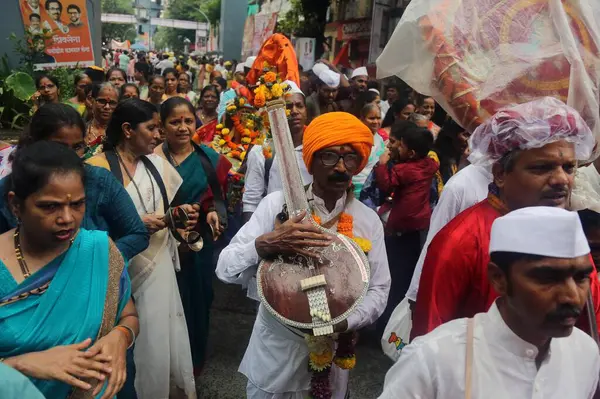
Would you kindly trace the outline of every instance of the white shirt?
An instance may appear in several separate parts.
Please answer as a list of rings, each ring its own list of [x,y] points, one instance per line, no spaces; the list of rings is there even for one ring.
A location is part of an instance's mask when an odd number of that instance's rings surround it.
[[[387,101],[381,101],[380,104],[381,114],[382,120],[384,119],[386,115],[390,108],[391,104],[386,100]]]
[[[174,63],[168,59],[163,59],[154,67],[157,69],[158,69],[163,73],[165,69],[170,68],[174,68]]]
[[[250,151],[248,155],[247,166],[247,171],[245,177],[244,192],[242,200],[243,202],[243,212],[254,212],[264,196],[265,190],[265,158],[263,152],[262,146],[255,145]],[[275,154],[269,174],[269,182],[266,190],[267,194],[274,192],[283,190],[283,186],[276,155]],[[304,185],[312,183],[313,178],[307,169],[302,156],[302,145],[295,148],[295,152]]]
[[[600,370],[600,355],[594,339],[575,327],[569,337],[551,339],[549,352],[538,370],[536,366],[537,347],[521,339],[506,325],[495,303],[486,313],[476,314],[475,319],[471,389],[473,399],[585,399],[592,398],[596,389]],[[467,319],[457,319],[443,325],[426,335],[416,339],[404,348],[397,362],[386,375],[384,389],[380,399],[410,398],[415,399],[460,399],[465,397],[465,368],[467,333]]]
[[[381,155],[385,150],[386,146],[382,137],[376,132],[374,135],[374,144],[372,148],[366,165],[361,172],[356,175],[352,177],[352,181],[355,186],[355,195],[358,199],[361,191],[368,177],[371,173],[373,169],[378,162]]]
[[[489,185],[492,181],[492,173],[482,166],[469,165],[463,169],[449,179],[440,196],[438,203],[434,209],[432,215],[426,241],[422,250],[414,271],[409,289],[407,292],[406,297],[412,301],[416,301],[420,278],[428,247],[437,233],[457,215],[468,208],[487,198]]]
[[[308,391],[310,387],[310,376],[307,365],[308,351],[304,338],[291,331],[272,316],[261,305],[245,355],[238,370],[247,377],[251,383],[263,391],[271,393],[298,392]],[[347,319],[349,330],[355,330],[373,323],[382,313],[386,305],[391,281],[385,248],[383,228],[375,212],[353,198],[345,209],[354,219],[353,231],[355,235],[369,239],[373,245],[368,255],[371,273],[368,291],[363,301]],[[260,258],[256,252],[255,239],[263,234],[273,231],[276,216],[282,209],[284,202],[284,194],[280,191],[268,195],[260,203],[249,221],[238,232],[229,245],[220,254],[216,270],[217,277],[226,283],[246,284],[255,275]],[[337,203],[332,213],[327,211],[322,200],[315,196],[312,202],[314,212],[326,222],[343,210],[346,200],[345,194]],[[345,386],[341,381],[348,375],[337,368],[336,373],[345,375],[331,383],[335,391],[334,398],[344,398]]]
[[[579,168],[578,173],[584,174],[594,190],[594,191],[600,195],[600,174],[597,170],[594,164],[592,164],[585,167]]]

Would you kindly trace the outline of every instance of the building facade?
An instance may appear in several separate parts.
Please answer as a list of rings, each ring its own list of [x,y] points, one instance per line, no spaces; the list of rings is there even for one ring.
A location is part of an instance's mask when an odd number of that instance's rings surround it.
[[[330,50],[328,56],[329,60],[347,68],[353,68],[365,65],[373,65],[387,43],[393,32],[410,0],[332,0],[329,15],[329,22],[326,26],[325,32],[326,42]]]

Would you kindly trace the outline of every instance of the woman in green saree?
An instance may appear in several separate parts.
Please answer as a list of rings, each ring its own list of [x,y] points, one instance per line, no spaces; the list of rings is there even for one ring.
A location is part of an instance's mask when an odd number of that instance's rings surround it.
[[[226,220],[227,215],[223,213],[223,193],[226,193],[227,177],[232,163],[205,145],[198,146],[191,141],[196,130],[195,113],[192,105],[186,98],[174,97],[165,101],[161,107],[161,119],[166,136],[166,141],[155,149],[155,153],[169,161],[179,173],[183,181],[171,205],[175,206],[183,204],[200,204],[201,213],[196,229],[203,237],[204,246],[200,252],[194,252],[185,245],[179,245],[179,252],[181,269],[176,275],[189,333],[195,376],[199,374],[205,360],[209,323],[209,313],[213,297],[212,280],[214,272],[213,261],[214,241],[223,231],[225,226],[220,222]],[[217,185],[221,198],[214,194],[210,183],[211,179]],[[203,164],[210,161],[210,166]]]
[[[0,328],[0,361],[27,376],[46,398],[112,398],[121,389],[126,377],[126,350],[134,342],[138,327],[137,313],[130,297],[130,283],[123,258],[105,232],[79,229],[85,213],[84,167],[80,158],[66,146],[54,142],[40,141],[16,152],[6,191],[6,197],[19,222],[17,228],[0,235]]]

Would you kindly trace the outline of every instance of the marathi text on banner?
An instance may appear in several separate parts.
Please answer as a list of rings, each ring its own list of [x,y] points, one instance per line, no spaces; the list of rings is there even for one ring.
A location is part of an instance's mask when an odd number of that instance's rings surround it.
[[[60,66],[74,66],[85,67],[95,64],[88,19],[86,0],[20,0],[20,8],[24,26],[33,45],[39,51],[34,60],[36,69],[54,68]]]

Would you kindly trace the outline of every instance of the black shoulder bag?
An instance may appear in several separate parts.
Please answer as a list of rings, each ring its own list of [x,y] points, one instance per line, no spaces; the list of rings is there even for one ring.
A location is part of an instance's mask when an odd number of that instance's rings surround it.
[[[144,165],[148,170],[157,184],[163,200],[164,209],[165,215],[170,207],[166,187],[158,171],[150,159],[145,156],[141,156],[140,158]],[[124,181],[119,160],[116,152],[112,150],[104,151],[111,172],[119,182],[123,185]]]

